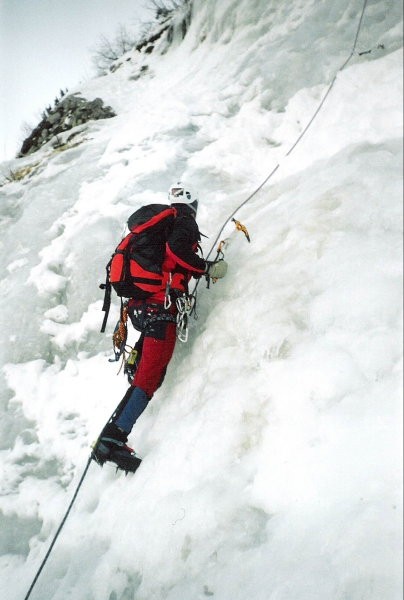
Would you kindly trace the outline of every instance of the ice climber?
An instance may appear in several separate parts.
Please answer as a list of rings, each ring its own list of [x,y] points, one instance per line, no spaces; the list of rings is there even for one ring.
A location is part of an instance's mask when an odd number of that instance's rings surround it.
[[[199,278],[204,275],[217,279],[224,277],[227,270],[227,264],[224,260],[209,262],[200,257],[198,253],[199,244],[201,237],[196,219],[198,204],[198,195],[189,185],[179,182],[170,188],[168,196],[173,216],[168,229],[162,266],[162,278],[161,283],[150,296],[142,300],[131,298],[126,303],[128,315],[135,329],[142,333],[135,347],[138,352],[137,368],[130,386],[109,421],[103,429],[94,447],[93,456],[101,465],[106,461],[115,462],[119,467],[131,470],[133,451],[126,444],[130,433],[134,425],[147,406],[153,395],[162,383],[176,343],[176,321],[178,309],[175,299],[188,290],[188,283],[192,277]],[[167,302],[168,281],[170,301]],[[128,221],[129,227],[131,223],[131,216]]]

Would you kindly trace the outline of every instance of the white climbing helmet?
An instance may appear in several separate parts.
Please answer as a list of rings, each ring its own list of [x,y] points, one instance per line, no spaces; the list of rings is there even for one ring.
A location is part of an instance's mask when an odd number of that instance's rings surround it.
[[[191,207],[196,216],[198,205],[198,194],[192,187],[187,184],[183,182],[179,181],[172,185],[169,190],[168,197],[170,204],[186,204]]]

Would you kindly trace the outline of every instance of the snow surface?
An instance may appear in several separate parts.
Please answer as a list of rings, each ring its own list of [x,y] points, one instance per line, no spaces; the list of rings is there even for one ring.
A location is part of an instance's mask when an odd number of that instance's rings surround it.
[[[339,71],[352,49],[363,5],[360,0],[196,0],[191,27],[185,39],[149,55],[128,55],[116,73],[90,81],[80,90],[86,98],[100,96],[117,111],[118,117],[81,126],[71,148],[57,153],[50,144],[31,156],[0,164],[3,176],[30,166],[29,176],[1,186],[1,329],[3,334],[1,399],[0,596],[9,600],[23,599],[64,515],[88,459],[90,446],[126,389],[126,380],[109,361],[117,301],[105,336],[100,334],[102,293],[98,288],[110,253],[123,234],[127,217],[143,203],[165,202],[169,183],[182,176],[201,191],[199,221],[207,254],[224,221],[280,163],[275,176],[236,215],[250,229],[251,245],[229,223],[222,235],[231,239],[226,255],[230,266],[226,278],[207,290],[199,285],[198,320],[193,323],[187,345],[178,344],[165,381],[129,438],[144,461],[136,475],[126,477],[107,465],[102,469],[92,464],[73,509],[30,598],[34,599],[115,600],[396,600],[402,597],[401,554],[402,493],[401,459],[402,305],[402,14],[399,0],[368,0],[355,53],[346,68]],[[314,113],[336,73],[336,82],[316,119],[292,153],[288,152]]]

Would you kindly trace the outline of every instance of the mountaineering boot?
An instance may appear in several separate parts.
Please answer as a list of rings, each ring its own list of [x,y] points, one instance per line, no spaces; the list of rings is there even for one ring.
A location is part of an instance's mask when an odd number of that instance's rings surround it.
[[[94,445],[92,453],[92,458],[101,466],[107,461],[115,463],[120,468],[128,472],[135,472],[142,460],[137,458],[133,450],[126,445],[128,435],[131,431],[134,424],[138,418],[143,412],[149,403],[149,399],[147,395],[141,388],[130,386],[115,411],[110,421],[103,429],[97,441]]]
[[[134,451],[126,445],[127,437],[127,433],[118,427],[113,423],[108,423],[103,429],[99,438],[93,448],[92,457],[101,467],[106,461],[113,462],[119,468],[127,472],[135,472],[141,463],[141,459],[135,456]]]

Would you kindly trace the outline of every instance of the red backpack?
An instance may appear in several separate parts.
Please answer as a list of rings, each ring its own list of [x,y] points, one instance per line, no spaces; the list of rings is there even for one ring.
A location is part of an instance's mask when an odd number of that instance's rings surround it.
[[[99,286],[105,290],[103,310],[105,314],[101,332],[105,331],[111,300],[111,288],[112,286],[119,297],[142,299],[148,298],[161,288],[163,280],[162,266],[165,255],[166,242],[172,227],[175,214],[175,209],[166,205],[158,204],[150,204],[139,209],[128,218],[128,225],[130,232],[120,243],[115,250],[110,261],[106,266],[106,283]]]

